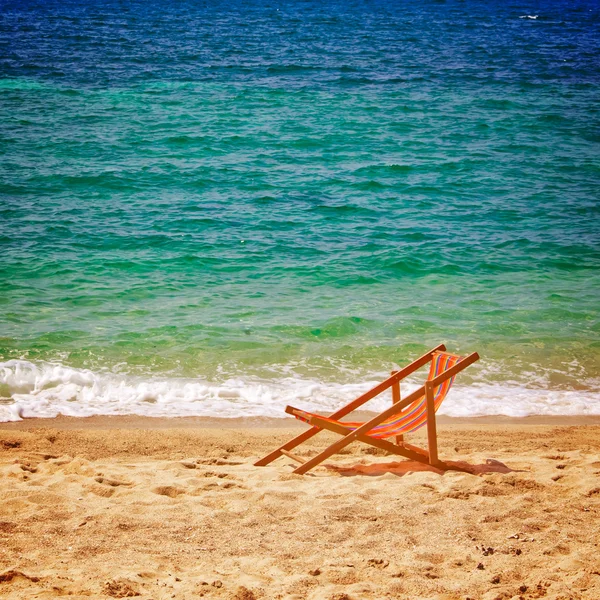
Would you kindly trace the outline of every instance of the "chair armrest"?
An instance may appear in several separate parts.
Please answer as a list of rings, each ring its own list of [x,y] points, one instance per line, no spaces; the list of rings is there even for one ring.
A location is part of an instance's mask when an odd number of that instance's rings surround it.
[[[438,351],[444,351],[446,348],[444,344],[440,344],[405,367],[396,372],[387,379],[329,416],[329,418],[338,419],[350,413],[365,403],[378,395],[413,372],[417,370],[429,362],[433,354]],[[397,403],[395,406],[399,406]],[[407,405],[403,404],[403,407]]]
[[[480,358],[477,352],[474,352],[466,357],[455,365],[449,369],[448,369],[439,375],[426,382],[425,385],[430,388],[434,388],[455,375],[476,361]]]
[[[285,407],[285,412],[291,415],[296,417],[302,415],[302,416],[307,418],[307,419],[314,415],[311,414],[313,413],[307,413],[307,412],[289,405]]]

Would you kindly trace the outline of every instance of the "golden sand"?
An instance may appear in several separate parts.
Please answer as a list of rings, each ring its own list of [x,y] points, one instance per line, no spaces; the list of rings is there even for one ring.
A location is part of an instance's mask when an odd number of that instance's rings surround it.
[[[291,474],[291,460],[283,457],[268,467],[255,468],[252,462],[301,430],[288,420],[157,420],[126,418],[34,420],[0,425],[0,597],[8,599],[69,598],[212,599],[358,600],[363,599],[600,599],[600,426],[597,421],[476,420],[441,424],[439,439],[441,459],[468,462],[478,473],[417,471],[417,467],[357,444],[304,477]],[[296,452],[307,457],[335,438],[322,433]]]

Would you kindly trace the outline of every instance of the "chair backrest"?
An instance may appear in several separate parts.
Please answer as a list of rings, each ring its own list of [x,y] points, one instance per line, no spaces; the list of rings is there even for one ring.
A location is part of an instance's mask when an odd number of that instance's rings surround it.
[[[425,394],[408,406],[400,413],[390,418],[369,432],[373,437],[383,438],[402,433],[411,433],[425,425],[427,420]],[[443,352],[435,352],[432,356],[431,364],[427,380],[430,380],[440,375],[461,361],[464,357]],[[434,404],[436,413],[450,389],[454,379],[453,376],[434,388]]]
[[[368,436],[379,438],[386,438],[415,431],[427,423],[426,395],[424,393],[398,412],[390,416],[370,430]],[[427,380],[432,380],[454,367],[465,358],[469,359],[463,366],[467,366],[479,358],[476,353],[464,357],[440,351],[436,351],[421,358],[427,358],[431,355],[430,368]],[[434,408],[436,412],[453,384],[454,377],[453,375],[434,388]],[[312,414],[289,407],[285,410],[300,420],[310,423]],[[383,384],[387,387],[379,386],[371,390],[372,394],[369,399],[377,395],[393,384],[393,376]],[[352,430],[362,426],[363,422],[356,422],[345,421],[341,424]],[[334,418],[320,416],[319,418],[336,423],[341,423]],[[421,367],[428,363],[423,361]]]
[[[463,359],[464,357],[444,352],[436,352],[432,355],[432,359],[429,373],[427,379],[430,380],[436,377],[455,365]],[[450,389],[455,377],[451,377],[435,388],[434,389],[434,403],[436,411]]]

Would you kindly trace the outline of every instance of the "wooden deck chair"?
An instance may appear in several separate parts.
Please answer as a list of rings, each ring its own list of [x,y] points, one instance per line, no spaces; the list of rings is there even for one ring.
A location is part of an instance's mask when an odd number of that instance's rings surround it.
[[[356,440],[412,460],[444,467],[443,463],[438,459],[436,421],[435,413],[448,392],[457,374],[480,358],[476,352],[464,357],[445,352],[445,346],[441,344],[402,369],[393,373],[389,378],[327,417],[316,415],[287,405],[286,412],[307,423],[312,427],[256,462],[255,466],[265,466],[283,454],[301,464],[292,472],[303,474]],[[340,419],[391,387],[393,405],[367,422],[345,422]],[[340,434],[342,438],[306,462],[289,451],[324,429]],[[427,363],[431,363],[428,377],[424,384],[405,398],[400,398],[400,381]],[[402,435],[416,430],[427,425],[428,450],[407,444]],[[395,444],[387,438],[395,438]]]

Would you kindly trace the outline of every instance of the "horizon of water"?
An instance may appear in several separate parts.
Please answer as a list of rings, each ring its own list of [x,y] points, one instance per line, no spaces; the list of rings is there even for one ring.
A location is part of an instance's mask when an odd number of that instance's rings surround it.
[[[26,2],[0,2],[0,421],[35,416],[115,414],[242,416],[279,416],[288,401],[319,411],[338,406],[442,341],[457,354],[478,351],[482,359],[460,376],[440,412],[452,415],[600,414],[600,230],[600,5],[590,1],[508,2],[445,1],[408,5],[392,2],[130,2]]]

